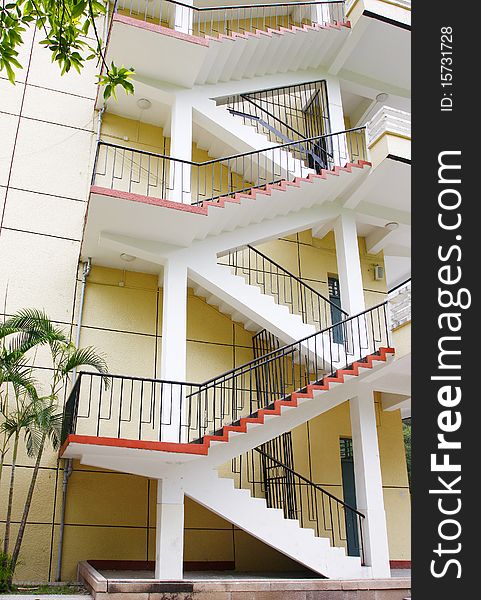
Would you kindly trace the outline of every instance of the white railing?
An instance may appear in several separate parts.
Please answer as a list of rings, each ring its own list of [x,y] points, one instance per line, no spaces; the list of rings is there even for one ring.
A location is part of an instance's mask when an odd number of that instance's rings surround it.
[[[406,282],[388,294],[388,301],[391,324],[391,329],[395,329],[406,323],[411,322],[411,279]]]
[[[399,135],[403,137],[411,138],[411,113],[403,111],[387,106],[383,106],[373,117],[367,124],[368,145],[370,146],[376,142],[383,134],[388,133]]]

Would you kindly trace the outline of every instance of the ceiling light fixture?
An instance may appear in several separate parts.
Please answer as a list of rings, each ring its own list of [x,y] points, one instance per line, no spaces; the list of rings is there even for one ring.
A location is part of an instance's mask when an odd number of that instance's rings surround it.
[[[141,110],[145,110],[150,108],[152,104],[151,101],[145,98],[139,98],[141,99],[137,100],[137,105]]]
[[[395,222],[387,222],[384,227],[388,230],[391,231],[398,229],[399,225],[399,223]]]
[[[389,95],[390,94],[384,93],[379,93],[375,98],[377,102],[382,103],[383,103],[388,99]]]
[[[121,259],[126,262],[131,262],[135,260],[137,258],[134,256],[126,253],[122,253],[120,256]]]

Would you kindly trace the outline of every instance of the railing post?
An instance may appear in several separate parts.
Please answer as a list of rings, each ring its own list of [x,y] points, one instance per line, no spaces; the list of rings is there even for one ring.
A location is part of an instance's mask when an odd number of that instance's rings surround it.
[[[364,544],[364,553],[366,565],[371,567],[373,578],[390,578],[389,552],[385,509],[384,504],[375,408],[373,393],[369,388],[361,388],[357,397],[350,399],[350,413],[352,432],[356,495],[357,506],[359,511],[365,515],[362,537]]]

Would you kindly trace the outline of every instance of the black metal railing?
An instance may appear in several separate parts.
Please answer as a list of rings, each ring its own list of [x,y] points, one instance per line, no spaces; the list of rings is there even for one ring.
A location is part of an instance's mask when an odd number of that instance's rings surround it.
[[[278,399],[288,398],[292,392],[305,389],[308,384],[321,382],[325,374],[347,367],[355,361],[377,352],[379,348],[389,346],[390,329],[386,302],[295,342],[272,351],[261,357],[201,384],[197,398],[200,423],[190,424],[191,436],[196,436],[195,427],[198,427],[198,440],[207,433],[220,431],[224,425],[236,423],[240,417],[255,414],[259,410],[270,406]],[[336,328],[342,328],[342,343],[338,343]]]
[[[317,331],[331,326],[335,321],[344,319],[348,314],[315,289],[255,248],[249,245],[245,247],[232,250],[218,259],[219,264],[230,267],[236,275],[241,275],[249,285],[254,285],[259,287],[263,293],[273,296],[277,304],[287,306],[291,313],[299,315],[304,323],[314,325]]]
[[[352,556],[359,556],[364,565],[363,522],[365,517],[362,513],[319,485],[294,470],[293,466],[287,464],[275,456],[272,450],[272,444],[268,443],[256,448],[236,458],[233,462],[234,484],[239,488],[249,489],[254,497],[265,499],[268,508],[282,509],[285,518],[298,520],[301,527],[313,529],[316,536],[330,539],[332,546],[345,548],[347,553]]]
[[[268,89],[228,96],[216,99],[217,105],[225,107],[232,115],[242,119],[244,124],[254,127],[257,132],[267,136],[270,141],[278,144],[320,136],[330,133],[330,126],[326,80],[319,80],[302,84]],[[322,157],[322,151],[318,150],[317,155]],[[313,151],[313,162],[316,155]]]
[[[206,161],[201,163],[173,158],[169,156],[134,149],[101,141],[98,144],[92,180],[94,185],[125,192],[156,198],[170,199],[181,203],[199,205],[206,201],[215,202],[238,193],[247,193],[254,188],[261,188],[284,181],[292,181],[299,177],[305,177],[324,168],[328,169],[367,159],[365,128],[356,128],[335,133],[283,144],[273,147]],[[317,157],[313,164],[313,154]]]
[[[95,373],[81,373],[65,406],[64,440],[69,433],[153,441],[200,442],[206,434],[219,433],[224,425],[236,423],[242,416],[255,415],[259,409],[272,406],[276,400],[288,398],[293,391],[305,390],[307,385],[321,382],[325,374],[343,368],[389,345],[390,329],[386,302],[296,342],[274,350],[256,359],[200,384],[120,376],[109,376],[112,381],[107,390],[103,385],[105,378]],[[340,343],[335,330],[342,327],[342,343]]]
[[[266,3],[254,2],[243,5],[200,7],[172,0],[115,0],[114,10],[120,14],[132,17],[147,22],[157,24],[186,33],[203,37],[216,37],[237,33],[244,34],[248,32],[265,31],[269,29],[276,30],[306,25],[338,25],[345,24],[345,2],[341,1]]]
[[[64,408],[64,416],[62,430],[62,442],[71,434],[149,441],[162,441],[167,440],[179,442],[186,438],[187,423],[192,419],[189,414],[190,398],[194,398],[201,385],[196,384],[109,374],[101,376],[93,372],[80,372]]]

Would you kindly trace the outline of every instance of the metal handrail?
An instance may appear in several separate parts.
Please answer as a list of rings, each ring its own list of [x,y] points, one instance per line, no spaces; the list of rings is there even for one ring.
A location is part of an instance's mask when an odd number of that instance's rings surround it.
[[[314,325],[317,330],[322,329],[348,315],[348,313],[336,305],[328,298],[254,247],[248,245],[243,247],[233,249],[218,258],[218,263],[233,269],[235,275],[240,275],[245,278],[247,283],[259,287],[263,293],[274,297],[277,304],[287,306],[293,314],[299,315],[304,323]]]
[[[203,387],[207,386],[218,380],[225,378],[236,373],[254,366],[264,366],[268,364],[270,359],[272,359],[277,353],[294,348],[299,345],[307,344],[322,334],[328,335],[335,329],[352,322],[365,315],[381,308],[386,309],[389,302],[386,301],[365,310],[355,315],[351,316],[336,324],[330,326],[322,330],[309,335],[291,344],[286,344],[274,350],[267,352],[258,359],[250,361],[223,373],[222,375],[216,376],[199,385]]]
[[[289,7],[295,8],[305,6],[330,5],[344,5],[346,4],[345,0],[333,0],[311,1],[296,2],[274,3],[256,3],[241,5],[227,5],[204,7],[200,7],[180,2],[177,0],[162,0],[172,4],[177,5],[195,12],[210,12],[220,10],[224,11],[231,10],[245,10],[261,8],[266,8]],[[119,0],[116,0],[114,10],[118,11]]]
[[[79,418],[98,436],[102,434],[107,437],[162,440],[166,427],[175,432],[178,441],[199,441],[210,431],[216,431],[224,425],[236,422],[240,416],[251,415],[296,391],[304,390],[308,384],[321,381],[332,368],[346,368],[353,362],[388,346],[390,333],[386,310],[387,303],[383,303],[296,342],[266,353],[258,358],[210,379],[201,384],[117,375],[110,375],[110,387],[104,390],[105,376],[91,372],[81,372],[65,406],[62,442],[71,433],[76,432]],[[78,414],[80,399],[82,398],[82,415]]]
[[[303,280],[291,273],[272,259],[260,251],[256,248],[250,245],[246,246],[267,261],[275,265],[278,270],[283,271],[287,275],[298,282],[299,284],[308,289],[313,293],[320,297],[325,302],[339,310],[339,312],[348,317],[349,313],[336,305],[328,298],[316,290]]]
[[[366,130],[366,126],[352,128],[337,132],[324,134],[320,136],[316,136],[295,141],[287,142],[257,150],[249,151],[231,155],[206,161],[199,162],[176,158],[158,153],[154,153],[149,151],[139,150],[117,144],[114,144],[100,140],[97,144],[124,150],[133,151],[137,153],[181,163],[193,166],[203,166],[230,160],[268,152],[274,150],[281,150],[289,146],[296,146],[303,143],[309,142],[313,142],[339,135],[345,135],[351,133],[359,133]]]
[[[360,556],[362,564],[365,564],[363,526],[365,515],[361,512],[296,471],[292,459],[290,465],[285,463],[285,459],[292,454],[283,454],[281,447],[285,442],[282,435],[232,460],[232,470],[235,488],[248,489],[253,497],[265,499],[267,507],[283,510],[284,518],[297,520],[302,528],[313,528],[316,536],[329,538],[332,546],[339,547],[345,546],[348,556]],[[276,458],[279,451],[282,458]]]
[[[263,455],[280,466],[285,470],[296,476],[299,479],[303,481],[310,486],[315,488],[332,499],[338,502],[359,516],[365,519],[365,515],[359,511],[342,500],[338,498],[317,484],[308,479],[280,461],[265,452],[258,447],[253,449],[260,454]]]
[[[200,162],[176,158],[163,154],[131,148],[102,140],[98,142],[92,180],[92,184],[140,195],[174,200],[185,204],[200,205],[207,201],[214,201],[256,188],[264,189],[268,185],[273,185],[283,181],[292,181],[299,177],[307,177],[311,174],[367,159],[365,128],[361,127],[304,139]],[[319,144],[327,150],[322,165],[312,165],[311,154]]]

